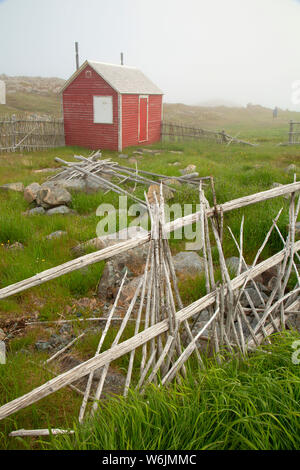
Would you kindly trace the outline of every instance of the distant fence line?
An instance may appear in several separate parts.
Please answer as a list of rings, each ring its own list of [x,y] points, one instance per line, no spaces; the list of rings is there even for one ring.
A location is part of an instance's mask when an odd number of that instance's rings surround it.
[[[26,150],[35,150],[65,146],[64,127],[63,119],[50,117],[50,119],[40,118],[17,117],[13,115],[14,116],[5,116],[0,118],[0,152],[12,152]]]
[[[163,121],[161,127],[161,141],[167,141],[174,142],[188,140],[207,140],[214,141],[219,143],[223,143],[227,142],[226,135],[224,131],[220,132],[187,126],[182,124],[167,122]]]
[[[242,140],[238,139],[235,137],[228,135],[224,130],[220,131],[215,131],[199,128],[187,126],[182,124],[167,122],[163,121],[161,125],[161,141],[167,141],[174,142],[192,140],[203,140],[212,141],[217,143],[221,143],[229,145],[232,143],[236,143],[254,146],[258,145]]]

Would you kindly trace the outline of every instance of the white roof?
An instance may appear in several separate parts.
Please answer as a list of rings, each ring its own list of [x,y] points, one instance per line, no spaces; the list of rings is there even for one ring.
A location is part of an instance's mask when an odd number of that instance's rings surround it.
[[[110,64],[92,61],[85,61],[82,65],[70,78],[65,84],[61,91],[65,89],[88,64],[117,92],[123,94],[163,94],[163,92],[137,68],[127,66]]]

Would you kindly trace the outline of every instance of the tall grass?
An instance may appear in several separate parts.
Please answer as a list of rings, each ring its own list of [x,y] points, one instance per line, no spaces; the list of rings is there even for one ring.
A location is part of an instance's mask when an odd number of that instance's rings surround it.
[[[225,360],[221,366],[214,362],[205,370],[197,370],[190,368],[187,378],[179,385],[175,384],[166,389],[153,385],[148,387],[143,397],[131,390],[128,398],[114,397],[105,402],[95,417],[81,426],[75,425],[75,436],[54,437],[48,442],[41,440],[39,444],[45,448],[61,449],[152,450],[202,450],[206,449],[231,450],[265,450],[298,449],[300,444],[300,411],[299,407],[300,393],[300,367],[292,362],[292,342],[300,337],[296,332],[287,332],[273,337],[273,345],[262,348],[243,361],[236,358]]]

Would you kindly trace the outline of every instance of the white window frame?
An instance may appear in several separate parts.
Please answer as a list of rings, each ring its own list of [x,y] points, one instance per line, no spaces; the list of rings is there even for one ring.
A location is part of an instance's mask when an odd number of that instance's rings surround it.
[[[93,98],[93,122],[96,124],[113,124],[113,96],[109,95],[108,96],[100,95],[94,95]],[[111,102],[111,113],[106,118],[96,117],[95,111],[96,111],[95,103],[98,99],[98,102],[100,102],[99,98],[102,99],[109,99]]]
[[[144,142],[148,141],[148,137],[149,121],[149,95],[139,95],[139,99],[138,114],[138,142]],[[140,101],[142,98],[147,99],[147,126],[146,139],[144,140],[140,140]]]

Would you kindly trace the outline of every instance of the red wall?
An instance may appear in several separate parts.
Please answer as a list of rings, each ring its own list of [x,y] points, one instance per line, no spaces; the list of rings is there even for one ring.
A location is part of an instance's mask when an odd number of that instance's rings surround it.
[[[63,108],[64,116],[65,138],[66,145],[76,145],[93,149],[105,149],[118,150],[118,95],[91,67],[87,66],[70,84],[63,92]],[[113,96],[113,124],[95,124],[93,121],[93,95],[98,95]],[[86,78],[85,73],[87,70],[91,71],[91,78]]]
[[[161,121],[162,109],[162,95],[149,95],[148,106],[148,141],[139,143],[138,138],[138,132],[139,100],[139,95],[130,95],[124,94],[122,97],[122,144],[123,148],[130,146],[150,144],[160,140]]]

